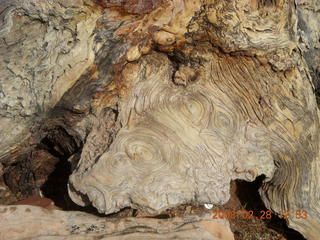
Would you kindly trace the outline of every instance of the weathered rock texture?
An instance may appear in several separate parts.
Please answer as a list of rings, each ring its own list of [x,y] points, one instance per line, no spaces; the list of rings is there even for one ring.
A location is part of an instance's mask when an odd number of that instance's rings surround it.
[[[224,204],[229,198],[229,186],[232,179],[252,181],[259,175],[266,175],[260,194],[267,207],[277,213],[290,211],[289,225],[309,239],[317,239],[320,234],[320,189],[319,115],[312,80],[318,84],[319,54],[319,5],[318,1],[262,0],[226,1],[222,0],[188,1],[179,0],[165,1],[33,1],[1,2],[3,23],[0,51],[4,59],[0,66],[1,76],[1,131],[0,160],[7,164],[16,162],[21,153],[30,151],[30,143],[38,143],[42,137],[48,139],[53,150],[60,149],[64,158],[68,158],[74,171],[69,180],[69,194],[78,205],[92,204],[99,212],[109,214],[128,206],[153,213],[185,203],[207,203]],[[308,212],[307,218],[297,218],[294,213],[300,209]],[[63,145],[53,133],[59,128],[58,135],[68,140]]]
[[[60,99],[65,92],[77,81],[80,76],[92,63],[94,58],[93,47],[93,33],[98,15],[98,11],[88,7],[80,0],[58,1],[43,1],[39,0],[15,1],[1,1],[0,50],[1,59],[0,64],[1,77],[0,88],[0,114],[1,118],[0,131],[0,157],[5,157],[8,152],[30,136],[30,128],[46,114]]]
[[[317,94],[320,95],[320,40],[319,42],[320,36],[320,2],[315,0],[313,1],[306,1],[302,0],[300,1],[296,1],[297,7],[298,23],[297,30],[298,36],[299,48],[303,55],[307,63],[309,68],[309,72],[312,77],[316,90]]]
[[[300,210],[299,204],[304,204],[303,208],[310,213],[309,220],[318,221],[318,212],[312,210],[312,204],[317,202],[317,197],[311,189],[317,189],[319,180],[315,173],[311,183],[308,179],[309,169],[317,169],[319,136],[317,131],[319,122],[315,100],[308,97],[313,94],[309,80],[295,68],[285,73],[273,71],[271,67],[249,57],[238,57],[212,53],[207,46],[190,52],[190,61],[195,53],[201,56],[196,76],[185,86],[175,86],[172,81],[173,69],[167,56],[159,53],[152,54],[137,63],[126,64],[123,80],[134,86],[131,93],[127,94],[120,103],[121,112],[119,117],[122,127],[107,152],[97,146],[105,146],[105,137],[102,131],[92,131],[84,147],[78,167],[70,179],[71,187],[87,196],[98,210],[105,213],[111,213],[127,206],[138,208],[145,208],[151,211],[160,211],[166,208],[189,202],[223,204],[229,199],[229,187],[231,179],[244,179],[250,181],[263,174],[267,176],[263,194],[266,204],[275,211]],[[85,204],[72,191],[71,195],[78,204]],[[100,150],[101,157],[92,156],[92,149]],[[307,219],[302,219],[301,224],[309,224]],[[183,71],[183,67],[176,71]],[[101,123],[94,128],[99,128]]]
[[[163,220],[148,218],[125,218],[121,219],[101,218],[81,212],[67,212],[56,210],[50,210],[39,207],[23,205],[4,206],[0,207],[0,226],[1,230],[0,235],[0,240],[37,239],[75,239],[79,240],[86,239],[129,239],[133,240],[144,239],[181,239],[218,240],[233,240],[234,238],[227,220],[217,219],[211,219],[211,214],[195,215],[190,215],[183,218],[175,218]]]

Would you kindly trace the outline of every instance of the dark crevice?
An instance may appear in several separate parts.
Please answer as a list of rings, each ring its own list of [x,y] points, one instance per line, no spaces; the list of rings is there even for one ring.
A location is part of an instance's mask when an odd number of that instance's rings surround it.
[[[68,194],[68,180],[71,173],[71,163],[66,160],[68,159],[60,159],[58,163],[55,166],[55,170],[49,175],[47,180],[41,188],[42,194],[47,198],[51,199],[55,205],[63,210],[68,211],[81,211],[85,212],[99,216],[105,216],[99,213],[94,207],[90,206],[83,207],[79,206],[72,201]]]
[[[49,151],[52,155],[57,157],[60,158],[67,158],[69,157],[80,149],[82,148],[82,144],[76,141],[74,137],[69,134],[64,128],[59,126],[52,129],[50,131],[45,138],[41,141],[40,146],[44,148]]]
[[[266,176],[262,175],[258,177],[252,182],[248,182],[240,180],[236,181],[237,189],[236,193],[241,203],[247,211],[253,210],[254,216],[261,217],[261,214],[269,210],[265,206],[261,198],[259,193],[259,189],[261,186],[265,177]],[[264,222],[266,223],[267,227],[272,229],[281,234],[288,240],[306,240],[300,233],[288,227],[286,220],[281,218],[277,214],[272,213],[271,219],[265,219]]]
[[[152,218],[161,219],[169,219],[171,216],[168,214],[158,214],[160,215],[152,216]]]
[[[95,208],[91,206],[83,207],[79,206],[73,202],[69,196],[68,191],[68,183],[69,177],[72,172],[72,168],[71,163],[67,160],[70,156],[75,154],[81,150],[83,144],[78,144],[76,140],[71,136],[67,132],[64,128],[60,127],[56,127],[48,133],[48,134],[40,143],[39,147],[44,149],[57,158],[58,158],[58,162],[55,164],[54,169],[47,177],[46,181],[41,187],[41,191],[44,197],[51,199],[55,205],[63,210],[68,211],[81,211],[97,215],[98,216],[103,216]]]
[[[100,213],[92,206],[81,207],[74,203],[69,196],[68,191],[68,180],[72,170],[71,164],[68,160],[72,155],[76,155],[81,152],[82,144],[80,144],[62,127],[56,127],[46,135],[38,146],[35,152],[25,156],[24,160],[10,166],[10,170],[5,175],[8,185],[20,195],[20,199],[35,195],[36,190],[41,189],[43,196],[52,200],[56,206],[65,211],[80,211],[96,215],[102,217],[118,217],[139,216],[140,211],[128,207],[123,209],[119,212],[107,215]],[[234,199],[238,200],[247,211],[253,211],[256,216],[261,216],[261,211],[268,211],[263,202],[258,192],[264,180],[264,176],[259,176],[254,182],[248,182],[239,180],[234,182],[235,188],[235,192]],[[280,218],[276,214],[272,214],[272,218],[264,220],[265,224],[268,229],[272,229],[283,236],[288,240],[305,240],[305,238],[298,232],[288,227],[285,220]],[[159,219],[165,219],[184,214],[188,211],[180,206],[163,212],[154,216],[144,216]],[[235,239],[243,239],[243,226],[241,222],[236,222],[239,228],[234,230]],[[200,212],[204,210],[202,207],[192,206],[192,209],[198,209]],[[235,202],[228,205],[236,208]]]
[[[46,182],[42,185],[41,190],[43,196],[52,200],[56,206],[60,208],[65,211],[80,211],[92,214],[101,217],[110,217],[121,216],[123,213],[125,216],[128,211],[132,212],[132,209],[124,209],[117,213],[106,215],[98,212],[97,209],[90,205],[83,207],[78,205],[73,202],[69,196],[68,191],[68,181],[73,169],[72,168],[72,163],[67,160],[72,155],[80,157],[81,147],[82,149],[82,144],[77,144],[77,141],[73,137],[69,135],[65,129],[58,127],[49,133],[41,142],[40,146],[51,154],[60,160],[55,164],[54,169],[48,177]],[[85,202],[89,202],[88,200]]]

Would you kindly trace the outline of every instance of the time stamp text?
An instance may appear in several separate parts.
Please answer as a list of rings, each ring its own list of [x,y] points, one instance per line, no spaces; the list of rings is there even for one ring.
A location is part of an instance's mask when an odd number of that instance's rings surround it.
[[[252,210],[213,210],[213,211],[212,219],[246,219],[250,220],[252,219],[267,220],[271,219],[276,216],[280,218],[283,219],[295,218],[298,219],[307,219],[308,217],[308,212],[305,210],[285,211],[281,211],[276,215],[271,211],[269,210],[254,211]]]

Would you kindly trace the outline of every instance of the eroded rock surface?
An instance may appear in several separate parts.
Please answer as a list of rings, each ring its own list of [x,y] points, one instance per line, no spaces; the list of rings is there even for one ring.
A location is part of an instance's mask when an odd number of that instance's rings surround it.
[[[50,210],[39,207],[24,205],[0,206],[0,226],[1,230],[0,235],[0,240],[9,239],[13,240],[24,239],[79,239],[130,239],[134,240],[141,239],[175,239],[224,240],[233,240],[234,238],[227,220],[217,219],[211,219],[211,214],[191,215],[164,220],[148,218],[126,218],[122,219],[100,218],[89,214],[78,212],[67,212],[56,210]]]
[[[310,1],[300,0],[296,1],[297,5],[298,19],[298,27],[299,45],[301,52],[303,52],[306,61],[315,86],[317,94],[320,96],[320,40],[320,2],[315,0]]]
[[[0,91],[0,159],[4,158],[15,147],[30,136],[30,129],[37,122],[46,115],[48,111],[59,101],[62,96],[76,81],[80,76],[93,62],[94,57],[93,46],[93,31],[96,25],[96,21],[99,15],[98,10],[85,5],[83,0],[49,1],[27,0],[29,1],[1,1],[0,53],[0,70],[1,74]]]
[[[310,99],[312,89],[308,78],[295,69],[282,73],[273,71],[271,67],[249,57],[237,57],[213,53],[209,46],[202,46],[193,50],[188,57],[193,60],[200,56],[196,78],[184,87],[173,84],[174,69],[166,55],[155,53],[145,57],[138,62],[126,65],[122,77],[132,89],[120,102],[120,120],[122,127],[107,151],[102,153],[88,168],[88,160],[80,159],[78,168],[70,178],[71,195],[77,203],[86,204],[81,199],[81,195],[87,195],[92,203],[100,212],[111,213],[128,206],[146,209],[150,211],[160,211],[166,208],[189,202],[222,204],[229,199],[229,187],[231,179],[243,179],[251,181],[261,174],[267,175],[263,196],[266,203],[277,212],[288,208],[288,204],[291,210],[298,209],[301,202],[309,212],[311,218],[317,221],[319,214],[312,206],[317,198],[310,189],[314,189],[320,180],[316,176],[310,185],[305,180],[305,168],[299,164],[302,158],[306,167],[317,163],[319,134],[317,131],[319,122],[315,99]],[[301,141],[307,141],[311,149],[301,149]],[[302,189],[309,189],[304,193],[308,196],[301,199]],[[105,145],[104,141],[99,142],[95,141],[93,145]],[[287,174],[293,170],[297,171],[297,175]],[[88,150],[84,150],[81,155],[86,157]],[[89,136],[87,149],[91,149]],[[280,186],[284,187],[283,191],[278,190]],[[295,184],[306,187],[301,188]],[[280,166],[285,163],[289,165]]]
[[[232,1],[217,0],[193,1],[170,0],[166,1],[91,1],[87,0],[49,1],[1,1],[0,53],[3,59],[0,63],[2,78],[0,85],[0,160],[26,153],[18,145],[30,136],[40,139],[39,128],[41,120],[49,133],[60,127],[76,144],[66,146],[68,158],[74,170],[69,183],[70,196],[79,205],[93,204],[101,213],[112,213],[128,206],[155,213],[184,203],[209,203],[222,204],[228,200],[230,181],[237,178],[252,181],[259,175],[266,175],[265,181],[260,193],[267,207],[277,212],[291,211],[289,224],[310,239],[318,239],[320,215],[319,168],[319,111],[316,104],[312,80],[317,83],[319,26],[317,1],[293,1],[289,0],[267,1],[258,0]],[[294,213],[298,210],[306,210],[309,217],[297,219]],[[54,147],[61,145],[55,138]]]
[[[311,182],[306,181],[309,169],[318,169],[319,155],[319,114],[315,100],[310,79],[304,72],[307,68],[297,50],[297,16],[291,1],[265,2],[218,2],[203,5],[195,1],[191,3],[171,2],[173,11],[171,15],[166,15],[161,7],[132,24],[124,25],[117,33],[122,34],[129,30],[127,40],[147,33],[148,26],[156,26],[160,29],[149,35],[160,50],[174,53],[168,58],[165,54],[154,53],[145,57],[139,52],[145,41],[130,48],[126,60],[133,61],[140,59],[137,63],[127,64],[122,71],[121,79],[127,90],[120,100],[119,111],[119,121],[122,127],[106,152],[100,151],[99,157],[89,160],[84,158],[88,151],[83,151],[78,167],[70,179],[70,193],[76,202],[83,205],[88,204],[82,197],[86,196],[100,212],[111,213],[127,206],[146,209],[153,212],[188,202],[223,204],[229,197],[229,183],[231,179],[243,179],[251,181],[261,174],[266,176],[266,183],[261,193],[267,206],[277,212],[288,210],[294,212],[302,207],[310,213],[310,220],[290,219],[291,225],[311,237],[317,235],[315,227],[309,227],[310,231],[301,230],[307,225],[314,226],[319,222],[319,208],[314,205],[318,198],[314,191],[320,179],[315,174]],[[214,47],[221,47],[226,53],[240,51],[248,57],[217,53]],[[197,42],[196,47],[191,45],[179,46],[190,41]],[[199,43],[204,39],[214,46]],[[104,145],[104,141],[94,143]],[[164,18],[155,18],[159,14]]]

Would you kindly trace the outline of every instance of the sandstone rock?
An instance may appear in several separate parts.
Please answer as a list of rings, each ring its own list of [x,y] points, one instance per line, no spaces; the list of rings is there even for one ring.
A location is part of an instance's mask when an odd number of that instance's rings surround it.
[[[128,50],[126,58],[129,62],[137,60],[141,57],[141,53],[138,46],[136,45],[137,46],[133,46]]]
[[[38,197],[29,197],[29,198],[19,201],[9,204],[12,205],[23,205],[36,206],[47,209],[48,210],[61,210],[61,209],[55,206],[53,201],[51,199]]]
[[[317,200],[313,190],[319,182],[319,177],[314,177],[312,183],[305,182],[307,169],[317,169],[319,152],[318,111],[315,100],[308,97],[313,94],[309,79],[296,68],[286,72],[286,74],[275,72],[271,67],[249,57],[221,55],[212,52],[207,44],[194,49],[188,57],[190,61],[198,56],[204,57],[199,64],[202,77],[182,88],[173,84],[172,79],[173,70],[169,59],[163,54],[156,53],[146,56],[137,63],[127,64],[123,71],[122,80],[133,88],[121,99],[119,119],[122,127],[107,151],[100,152],[98,160],[80,160],[78,167],[70,178],[70,196],[83,206],[89,203],[81,200],[85,195],[101,213],[111,213],[128,206],[158,213],[166,208],[189,202],[223,204],[229,199],[229,188],[231,179],[242,179],[252,182],[258,175],[266,175],[265,184],[261,193],[267,206],[277,212],[283,211],[290,206],[291,211],[299,210],[297,203],[304,203],[303,208],[308,211],[309,219],[290,218],[290,224],[309,236],[316,236],[318,230],[314,227],[319,220],[319,212],[312,206]],[[300,169],[301,175],[286,175],[289,169]],[[305,144],[302,150],[300,139],[305,139],[312,147],[307,151]],[[309,189],[306,198],[301,199],[302,189]],[[82,156],[87,156],[91,145],[82,151]],[[292,187],[296,180],[304,188]],[[295,167],[304,158],[305,166]],[[103,137],[100,142],[95,141],[94,144],[104,146]],[[310,225],[309,233],[302,230],[307,227],[303,223]],[[282,168],[276,167],[285,163],[289,164]],[[279,186],[285,187],[279,192]],[[149,67],[144,71],[144,65]],[[298,228],[302,223],[304,228]],[[307,135],[313,136],[308,140]]]
[[[319,110],[317,106],[312,81],[318,84],[319,54],[319,4],[317,0],[241,1],[207,0],[184,1],[180,0],[158,1],[91,1],[87,0],[47,1],[4,1],[0,2],[0,59],[1,80],[0,85],[0,162],[5,163],[15,176],[14,166],[22,166],[28,155],[42,139],[51,138],[51,149],[57,149],[61,158],[69,159],[74,170],[69,182],[69,194],[78,205],[92,204],[102,213],[108,214],[129,206],[154,213],[186,203],[205,203],[224,204],[229,198],[230,181],[237,179],[252,181],[263,174],[265,178],[260,194],[267,207],[277,213],[290,210],[289,225],[302,233],[309,239],[317,239],[320,234],[319,178],[320,156]],[[307,211],[307,218],[297,218],[294,213],[301,210]],[[56,221],[62,220],[67,213],[59,212]],[[80,213],[69,213],[76,217]],[[12,181],[17,186],[20,181]]]
[[[311,74],[316,90],[319,95],[320,91],[320,44],[319,40],[320,36],[320,10],[320,2],[315,0],[309,1],[301,0],[297,2],[298,30],[298,36],[299,48],[301,52],[303,52],[304,57],[308,65],[310,74]]]
[[[228,240],[234,239],[227,220],[221,220],[211,219],[211,214],[199,215],[188,215],[182,218],[163,219],[165,220],[149,218],[125,218],[119,219],[103,218],[80,212],[67,212],[56,210],[48,210],[40,207],[21,205],[12,205],[8,206],[0,206],[0,239],[9,239],[13,240],[26,239],[87,239],[130,239],[134,240],[141,239],[171,239]]]
[[[93,62],[94,57],[93,46],[93,33],[98,15],[98,10],[84,4],[83,0],[51,1],[29,0],[27,1],[1,1],[0,6],[2,10],[0,17],[1,21],[0,62],[1,81],[0,86],[0,159],[4,158],[15,147],[30,136],[30,129],[59,101],[62,96],[77,80],[80,76]]]

